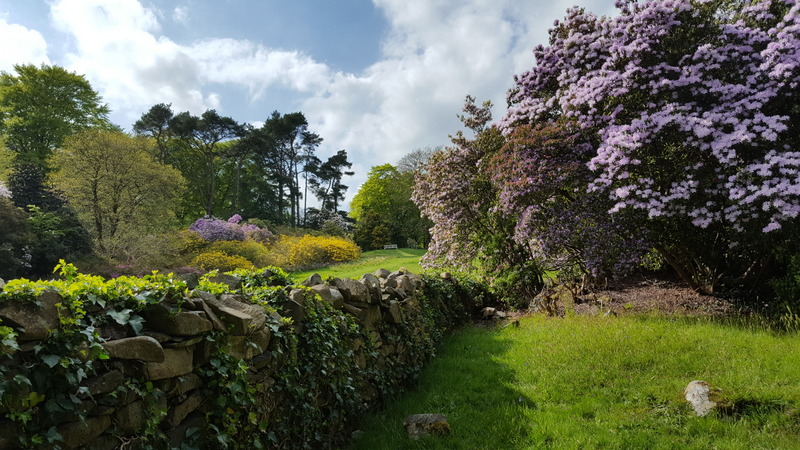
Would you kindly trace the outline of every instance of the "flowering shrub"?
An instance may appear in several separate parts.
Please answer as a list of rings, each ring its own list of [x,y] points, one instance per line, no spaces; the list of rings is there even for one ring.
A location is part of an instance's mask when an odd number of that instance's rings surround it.
[[[620,16],[600,18],[579,8],[569,9],[565,20],[550,30],[550,44],[535,49],[536,66],[518,76],[508,98],[510,108],[498,125],[506,141],[499,150],[487,151],[476,145],[460,142],[429,165],[430,174],[416,187],[418,204],[435,223],[431,257],[454,261],[478,257],[487,250],[487,234],[473,223],[531,250],[531,257],[577,264],[587,273],[598,275],[625,272],[655,248],[670,266],[697,290],[711,293],[718,286],[736,289],[760,283],[782,271],[772,249],[780,247],[797,253],[798,217],[800,213],[800,155],[795,124],[800,122],[800,4],[792,0],[761,0],[738,2],[687,0],[645,1],[619,0]],[[466,125],[485,123],[488,111],[470,118]],[[495,225],[505,221],[514,222],[511,232]]]
[[[204,217],[196,220],[189,228],[190,231],[195,231],[205,240],[210,242],[221,241],[242,241],[248,238],[264,243],[268,243],[274,240],[274,236],[266,229],[253,224],[240,224],[242,218],[239,214],[235,214],[226,221],[212,217]]]
[[[189,230],[197,232],[204,240],[212,242],[217,241],[245,240],[245,232],[238,224],[225,221],[211,217],[205,217],[196,220],[189,228]]]
[[[290,270],[295,270],[324,265],[329,263],[349,261],[357,259],[361,256],[361,249],[349,240],[343,238],[330,236],[313,236],[307,235],[300,237],[294,236],[280,235],[276,242],[269,248],[270,264]]]
[[[201,254],[194,258],[189,266],[200,268],[207,271],[212,270],[218,270],[221,272],[231,271],[237,269],[255,269],[254,264],[243,257],[236,255],[232,256],[220,251],[210,251]]]
[[[768,249],[790,241],[800,210],[800,154],[797,150],[797,134],[789,124],[800,122],[798,107],[800,76],[800,3],[787,0],[760,0],[734,3],[682,0],[637,2],[628,0],[617,2],[622,14],[615,18],[599,17],[578,8],[570,9],[565,20],[550,30],[550,46],[535,49],[536,66],[519,76],[509,96],[510,109],[499,125],[509,137],[522,126],[561,122],[586,138],[575,147],[574,161],[585,166],[591,173],[575,187],[609,206],[612,222],[633,216],[648,230],[646,236],[672,266],[698,290],[711,291],[725,273],[735,284],[769,267],[772,256]],[[543,156],[534,149],[526,155],[517,153],[523,164]],[[517,237],[524,237],[529,215],[523,214]],[[531,240],[539,233],[526,233]],[[576,216],[580,222],[589,216]]]
[[[240,256],[251,262],[257,267],[261,267],[271,265],[272,259],[270,253],[265,246],[257,242],[249,240],[243,241],[218,241],[210,244],[209,251],[219,251],[231,256]]]
[[[289,262],[291,266],[297,268],[315,266],[313,265],[349,261],[354,260],[359,258],[361,254],[361,249],[351,241],[339,237],[329,236],[313,236],[307,235],[294,242],[289,251]]]

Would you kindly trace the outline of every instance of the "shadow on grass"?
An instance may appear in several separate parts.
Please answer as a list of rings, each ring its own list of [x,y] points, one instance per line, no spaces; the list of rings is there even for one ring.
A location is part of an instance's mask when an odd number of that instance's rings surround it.
[[[406,393],[388,402],[387,408],[364,418],[361,425],[362,435],[353,442],[351,449],[509,449],[530,447],[529,439],[532,423],[530,416],[537,407],[531,400],[514,388],[515,373],[501,361],[513,343],[501,330],[468,326],[446,339],[439,352],[423,371],[416,386]],[[407,415],[423,413],[445,414],[450,424],[451,434],[444,436],[429,436],[414,442],[406,437],[402,421]]]

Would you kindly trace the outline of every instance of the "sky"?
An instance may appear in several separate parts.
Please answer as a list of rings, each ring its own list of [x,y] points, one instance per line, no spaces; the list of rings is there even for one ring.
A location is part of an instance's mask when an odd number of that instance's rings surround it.
[[[572,6],[581,6],[599,15],[615,15],[614,0],[126,0],[0,0],[0,71],[12,72],[14,64],[55,64],[85,76],[111,109],[111,120],[126,130],[156,103],[171,103],[174,112],[189,111],[196,116],[210,108],[241,123],[261,124],[274,110],[284,114],[301,111],[309,121],[309,129],[325,139],[316,154],[323,159],[345,148],[357,174],[343,181],[350,186],[346,202],[355,194],[372,166],[395,162],[414,149],[449,145],[449,136],[462,128],[457,117],[468,93],[479,101],[492,100],[495,120],[504,115],[506,93],[513,85],[513,76],[534,66],[533,47],[547,43],[547,30]]]

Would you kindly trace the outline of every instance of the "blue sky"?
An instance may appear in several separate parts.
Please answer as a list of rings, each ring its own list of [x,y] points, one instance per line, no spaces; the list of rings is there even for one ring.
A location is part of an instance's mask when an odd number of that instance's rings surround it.
[[[448,144],[448,136],[460,128],[456,117],[468,93],[480,100],[493,100],[495,119],[503,116],[506,92],[513,84],[513,75],[533,66],[532,48],[547,41],[547,30],[570,6],[580,5],[600,15],[614,14],[613,0],[65,0],[0,0],[0,70],[10,71],[16,63],[56,64],[86,76],[112,110],[112,120],[127,130],[153,103],[172,103],[174,110],[199,114],[210,107],[239,121],[257,124],[276,110],[284,114],[301,110],[324,141],[318,152],[322,158],[346,148],[357,174],[348,181],[350,199],[372,166],[395,161],[414,149]]]

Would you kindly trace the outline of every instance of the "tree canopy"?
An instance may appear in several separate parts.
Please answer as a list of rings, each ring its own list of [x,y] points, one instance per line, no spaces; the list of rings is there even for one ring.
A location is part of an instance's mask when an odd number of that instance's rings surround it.
[[[694,288],[709,293],[721,285],[730,289],[758,284],[779,273],[777,247],[796,249],[797,217],[800,212],[800,156],[798,152],[798,84],[800,80],[800,4],[783,0],[744,2],[678,0],[666,2],[619,1],[620,15],[604,18],[574,7],[550,31],[550,43],[535,50],[536,65],[518,76],[509,96],[510,107],[497,126],[505,141],[498,152],[473,153],[477,169],[471,180],[482,179],[497,193],[492,210],[515,224],[506,237],[540,252],[535,257],[551,262],[568,258],[596,277],[618,274],[636,266],[653,248]],[[474,239],[451,233],[464,217],[462,209],[446,210],[440,192],[418,189],[420,206],[434,216],[434,247],[460,249],[475,245]],[[461,158],[463,152],[451,151],[448,158]]]
[[[78,213],[80,219],[90,231],[100,250],[111,256],[122,257],[127,240],[135,239],[137,235],[160,230],[174,221],[174,207],[181,195],[184,185],[183,177],[176,169],[153,160],[152,150],[146,140],[132,137],[120,132],[97,130],[86,130],[67,139],[63,149],[55,154],[55,165],[58,169],[54,177],[54,183],[67,197]]]
[[[53,150],[61,145],[65,138],[83,129],[96,127],[110,129],[115,127],[108,120],[109,109],[107,105],[103,104],[100,95],[94,91],[85,77],[57,66],[43,65],[39,67],[32,65],[14,65],[14,73],[0,72],[0,134],[6,134],[6,146],[15,152],[17,159],[44,165]]]

